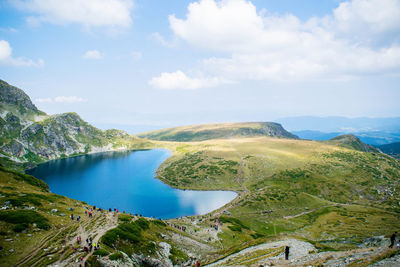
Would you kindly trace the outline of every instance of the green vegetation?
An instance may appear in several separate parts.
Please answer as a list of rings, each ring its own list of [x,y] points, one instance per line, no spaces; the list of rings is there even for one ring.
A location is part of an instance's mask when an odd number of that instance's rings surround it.
[[[121,260],[123,259],[123,255],[120,253],[113,253],[113,254],[109,256],[109,259],[114,261]]]
[[[94,252],[93,254],[97,256],[102,256],[100,257],[106,256],[110,254],[107,250],[103,249],[99,249],[95,251]]]
[[[151,255],[155,253],[157,248],[154,241],[160,239],[159,233],[163,231],[162,229],[166,226],[161,224],[159,220],[150,221],[144,218],[140,218],[135,221],[127,223],[128,222],[124,222],[120,224],[115,228],[110,230],[101,238],[101,242],[111,248],[116,249],[123,251],[129,255],[133,253],[142,253],[147,255]]]
[[[186,262],[189,258],[186,254],[181,251],[173,246],[172,245],[170,252],[171,253],[169,257],[169,258],[175,266],[176,265],[180,265]]]
[[[38,213],[34,211],[24,210],[20,210],[16,211],[0,211],[0,221],[3,221],[9,223],[19,225],[16,227],[14,227],[14,231],[19,232],[27,228],[28,228],[29,224],[36,224],[36,225],[39,229],[43,229],[46,230],[50,229],[50,226],[47,219]]]
[[[242,232],[242,229],[249,229],[249,227],[243,224],[239,219],[231,217],[221,216],[220,218],[221,222],[226,223],[230,223],[231,225],[227,227],[233,231],[240,232]]]

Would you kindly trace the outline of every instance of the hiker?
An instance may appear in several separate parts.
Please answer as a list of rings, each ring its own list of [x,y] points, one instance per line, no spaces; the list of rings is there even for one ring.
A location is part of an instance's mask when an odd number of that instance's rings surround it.
[[[392,248],[394,244],[396,238],[397,232],[395,232],[391,235],[390,239],[391,245],[390,243],[389,248]]]
[[[196,266],[196,267],[200,267],[199,259],[198,261],[197,259]]]
[[[289,258],[289,254],[290,248],[291,247],[287,246],[285,248],[285,260],[288,260]]]
[[[74,220],[74,216],[75,215],[71,214],[71,220]]]

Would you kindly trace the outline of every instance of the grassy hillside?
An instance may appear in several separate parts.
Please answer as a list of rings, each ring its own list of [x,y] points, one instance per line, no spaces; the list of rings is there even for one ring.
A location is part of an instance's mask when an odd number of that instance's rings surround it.
[[[74,266],[82,257],[92,266],[115,266],[129,262],[135,266],[148,266],[157,262],[164,264],[169,263],[180,264],[191,261],[187,254],[204,257],[211,252],[215,252],[217,248],[200,239],[189,235],[159,220],[151,219],[128,214],[96,210],[92,211],[94,216],[90,217],[84,212],[90,212],[92,208],[89,204],[49,192],[48,186],[42,181],[32,176],[10,171],[0,166],[0,232],[0,266],[47,266],[51,264],[60,264]],[[84,252],[82,247],[87,246],[85,239],[91,237],[95,243],[99,242],[101,249],[90,253]],[[82,217],[79,222],[70,218],[71,214]],[[75,239],[81,235],[82,241],[78,243]]]
[[[146,138],[153,140],[170,141],[186,142],[187,141],[201,141],[215,139],[222,139],[242,137],[268,136],[272,137],[297,139],[298,137],[286,131],[280,124],[269,122],[249,122],[247,123],[229,123],[209,124],[189,126],[178,127],[154,131],[141,134],[138,135],[139,137]]]
[[[224,209],[211,213],[211,218],[221,218],[222,213],[227,222],[218,236],[225,249],[219,256],[226,255],[243,247],[284,235],[310,240],[318,244],[318,248],[343,249],[352,248],[369,236],[384,235],[400,227],[397,217],[400,211],[399,179],[400,175],[400,162],[382,153],[369,153],[334,145],[311,141],[259,137],[253,138],[205,141],[207,142],[165,143],[167,147],[174,150],[174,156],[168,159],[159,169],[158,177],[167,183],[179,188],[204,190],[213,189],[235,190],[241,195]]]

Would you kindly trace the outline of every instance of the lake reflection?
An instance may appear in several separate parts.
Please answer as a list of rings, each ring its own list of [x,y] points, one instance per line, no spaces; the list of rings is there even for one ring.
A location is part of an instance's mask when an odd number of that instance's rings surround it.
[[[111,208],[117,208],[121,211],[141,214],[145,216],[161,218],[171,218],[192,215],[205,214],[222,206],[234,199],[237,193],[227,191],[185,191],[172,188],[155,178],[155,172],[162,162],[171,156],[171,151],[164,149],[155,149],[151,150],[128,152],[108,152],[52,161],[40,165],[36,168],[26,172],[46,181],[52,192],[89,203],[106,209]]]

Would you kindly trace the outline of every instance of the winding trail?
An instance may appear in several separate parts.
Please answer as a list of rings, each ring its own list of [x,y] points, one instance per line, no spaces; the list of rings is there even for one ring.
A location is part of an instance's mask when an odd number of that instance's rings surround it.
[[[59,257],[58,256],[59,260],[50,266],[77,266],[76,259],[78,257],[83,257],[83,259],[80,263],[86,262],[89,257],[94,254],[94,249],[88,253],[83,252],[83,247],[87,246],[86,239],[91,237],[93,243],[98,243],[102,236],[109,230],[115,228],[118,224],[118,214],[113,212],[104,211],[95,213],[92,218],[85,217],[80,223],[78,228],[74,234],[66,242],[66,247],[71,247],[69,246],[77,247],[76,251],[64,259],[64,254],[68,251],[64,251]],[[76,238],[80,236],[82,241],[78,244]]]
[[[274,249],[278,250],[282,247],[282,254],[279,250],[279,255],[283,254],[283,247],[287,246],[291,247],[290,252],[291,257],[295,258],[299,258],[308,255],[310,251],[316,250],[314,246],[307,242],[300,241],[295,239],[289,239],[285,240],[268,243],[266,243],[244,249],[236,253],[230,255],[218,261],[206,266],[233,266],[237,264],[236,262],[240,261],[240,259],[244,259],[249,256],[258,251],[261,251],[269,249]],[[257,258],[251,257],[252,260],[257,260]],[[261,259],[262,254],[259,258]]]

